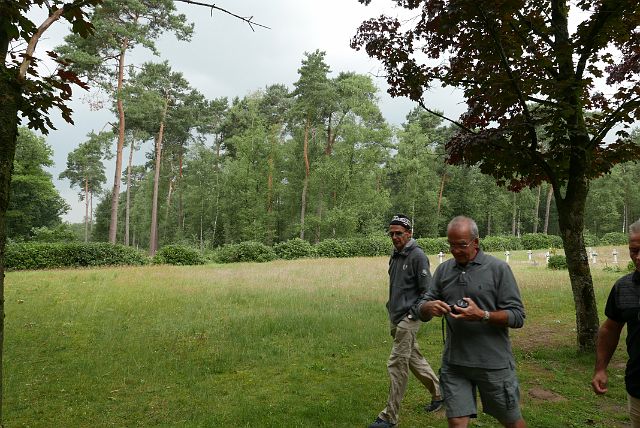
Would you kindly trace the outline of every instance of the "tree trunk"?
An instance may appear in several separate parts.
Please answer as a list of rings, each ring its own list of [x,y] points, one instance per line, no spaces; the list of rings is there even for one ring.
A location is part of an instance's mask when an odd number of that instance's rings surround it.
[[[444,189],[446,177],[446,170],[447,169],[443,170],[441,179],[439,192],[438,197],[437,211],[436,218],[436,232],[435,236],[437,237],[439,235],[441,214],[442,201]]]
[[[513,196],[512,219],[512,235],[514,236],[516,235],[517,227],[517,223],[516,225],[517,219],[517,195],[514,191]]]
[[[0,120],[0,425],[2,421],[3,379],[2,371],[5,311],[4,306],[4,285],[6,230],[6,213],[9,205],[10,185],[17,141],[18,109],[18,104],[21,97],[21,87],[14,82],[15,75],[5,69],[3,62],[0,66],[0,106],[2,104]],[[0,39],[0,49],[5,50],[9,40]],[[5,20],[0,16],[0,24]],[[0,28],[0,36],[5,34]]]
[[[558,219],[560,231],[563,242],[573,294],[576,313],[577,345],[581,352],[592,352],[595,348],[597,333],[599,322],[597,308],[590,269],[588,256],[584,244],[583,232],[584,222],[584,212],[587,190],[586,180],[579,192],[570,192],[570,198],[561,199],[556,195],[556,206],[558,210]]]
[[[303,187],[301,197],[301,203],[300,226],[300,239],[304,239],[305,231],[304,224],[305,220],[306,202],[308,187],[310,171],[310,166],[308,152],[309,140],[308,142],[309,132],[309,119],[307,118],[305,125],[304,138],[303,153],[305,169],[305,175],[303,183]]]
[[[131,141],[130,150],[127,168],[127,191],[126,195],[125,218],[125,246],[129,246],[130,226],[130,208],[131,186],[131,178],[132,162],[134,150],[134,143],[135,139],[132,137]]]
[[[168,188],[166,205],[165,214],[165,218],[163,230],[163,239],[167,240],[168,234],[168,227],[170,219],[170,210],[172,198],[175,186],[175,179],[170,179],[168,184]]]
[[[89,242],[88,241],[89,218],[89,200],[88,177],[85,176],[84,196],[85,200],[85,243]]]
[[[544,234],[548,234],[548,228],[550,215],[550,211],[551,203],[553,196],[553,188],[550,184],[549,187],[546,202],[545,216],[544,227]]]
[[[183,156],[182,147],[181,145],[179,156],[179,171],[178,178],[175,185],[175,190],[178,196],[178,217],[179,229],[182,235],[184,231],[184,221],[183,198],[182,189],[181,189],[183,174]]]
[[[124,39],[119,58],[117,89],[116,95],[117,101],[117,108],[119,120],[118,133],[118,140],[116,152],[116,165],[115,170],[111,209],[111,214],[109,232],[109,242],[115,244],[117,236],[118,213],[120,185],[122,170],[122,155],[125,137],[125,117],[122,96],[122,91],[124,75],[125,61],[125,54],[128,47],[128,40]]]
[[[89,226],[89,230],[91,234],[92,232],[93,214],[93,190],[89,192],[90,200],[90,210],[89,219],[90,217]]]
[[[266,194],[266,210],[268,222],[268,227],[266,239],[267,245],[273,245],[275,234],[274,232],[275,226],[273,219],[273,182],[275,170],[275,161],[274,157],[276,149],[278,134],[280,127],[279,123],[271,126],[270,141],[270,149],[268,157],[267,196]]]
[[[538,186],[538,189],[536,201],[534,212],[533,221],[533,228],[532,233],[537,233],[539,217],[539,211],[541,195],[541,186]]]
[[[157,234],[158,200],[160,168],[161,164],[162,144],[164,129],[164,123],[168,107],[168,98],[165,98],[165,104],[156,141],[155,155],[155,164],[154,179],[152,203],[152,210],[150,230],[149,251],[150,256],[154,256],[157,250],[158,243]]]
[[[219,173],[220,175],[220,164],[219,166],[221,144],[220,139],[216,139],[216,159],[214,167],[215,169],[216,189],[215,204],[215,210],[213,227],[212,240],[212,245],[215,245],[219,212],[220,186]]]

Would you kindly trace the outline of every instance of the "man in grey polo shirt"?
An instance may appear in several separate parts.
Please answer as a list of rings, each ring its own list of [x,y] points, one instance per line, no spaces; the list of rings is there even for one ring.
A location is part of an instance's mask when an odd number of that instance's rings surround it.
[[[440,381],[444,397],[449,427],[467,427],[471,418],[477,416],[476,392],[480,392],[484,412],[493,416],[504,426],[510,428],[525,428],[526,424],[520,412],[518,382],[507,328],[519,328],[523,326],[525,315],[518,287],[508,264],[480,250],[477,224],[469,217],[457,216],[448,224],[447,233],[450,248],[453,258],[439,265],[434,274],[431,287],[419,305],[419,315],[424,322],[434,317],[445,317],[447,336],[443,353]]]
[[[393,339],[392,351],[387,363],[387,367],[390,380],[389,394],[386,407],[368,428],[387,428],[394,427],[398,421],[400,405],[407,387],[410,370],[430,392],[433,400],[424,408],[428,412],[438,411],[442,406],[438,377],[419,350],[416,336],[421,324],[416,311],[418,302],[427,289],[431,278],[428,258],[412,237],[411,221],[405,216],[400,214],[393,217],[390,223],[388,232],[395,249],[389,261],[389,298],[387,305],[390,322],[390,332]]]

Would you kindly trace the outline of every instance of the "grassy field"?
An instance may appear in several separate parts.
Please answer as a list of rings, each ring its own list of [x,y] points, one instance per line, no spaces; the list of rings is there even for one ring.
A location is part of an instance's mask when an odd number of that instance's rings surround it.
[[[278,261],[265,264],[212,265],[195,267],[145,267],[7,273],[4,385],[4,421],[6,427],[360,427],[369,424],[385,404],[388,382],[385,366],[391,344],[385,307],[387,292],[387,258],[375,258]],[[620,347],[612,363],[609,395],[596,397],[589,387],[594,357],[576,354],[573,304],[567,271],[556,272],[528,263],[525,251],[511,255],[527,311],[526,327],[512,332],[521,385],[523,414],[531,427],[627,427],[623,376],[626,351]],[[430,397],[413,377],[402,405],[401,427],[446,427],[445,413],[427,414],[421,409]],[[436,369],[440,366],[442,337],[440,321],[424,324],[418,337],[424,354]],[[608,290],[621,273],[608,271],[601,262],[592,270],[601,317]],[[499,426],[482,414],[474,426],[489,427]],[[629,258],[621,247],[620,263],[625,266]],[[433,266],[438,257],[430,256]]]

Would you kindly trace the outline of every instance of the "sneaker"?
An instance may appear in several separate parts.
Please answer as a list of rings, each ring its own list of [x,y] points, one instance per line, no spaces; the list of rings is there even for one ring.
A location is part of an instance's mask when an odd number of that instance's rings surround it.
[[[444,404],[444,400],[440,399],[442,400],[432,400],[430,404],[426,405],[424,409],[425,409],[426,412],[435,412],[443,408]]]
[[[396,426],[397,425],[384,420],[379,417],[375,418],[377,419],[367,428],[391,428]]]

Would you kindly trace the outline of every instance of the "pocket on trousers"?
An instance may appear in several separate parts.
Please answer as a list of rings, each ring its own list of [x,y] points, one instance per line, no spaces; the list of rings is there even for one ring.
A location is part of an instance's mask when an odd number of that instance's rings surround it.
[[[518,406],[519,396],[519,387],[517,381],[506,381],[503,386],[503,390],[506,409],[512,410]]]

